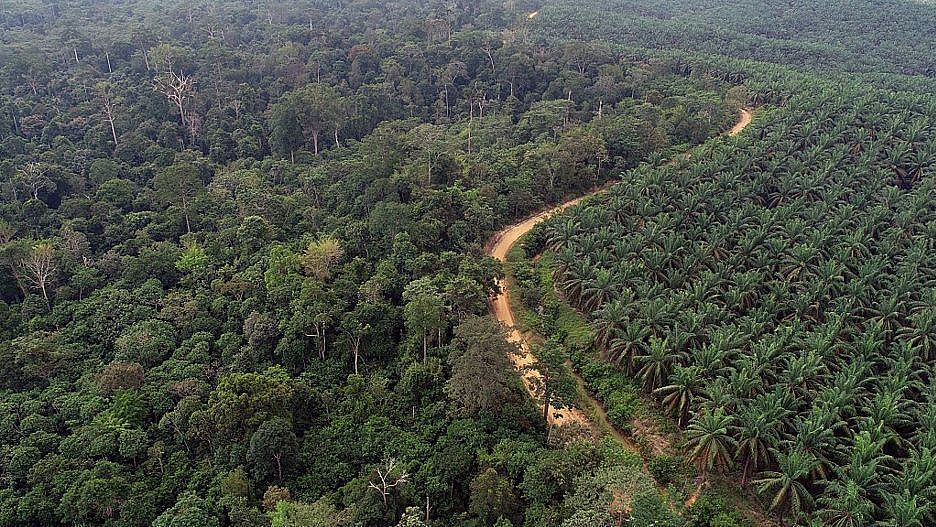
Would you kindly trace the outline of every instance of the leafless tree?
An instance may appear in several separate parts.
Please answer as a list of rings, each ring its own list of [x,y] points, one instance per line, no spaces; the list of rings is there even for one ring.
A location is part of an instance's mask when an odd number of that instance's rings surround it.
[[[194,144],[201,130],[202,122],[202,118],[195,111],[191,110],[187,116],[187,131],[188,129],[190,143]]]
[[[89,263],[90,244],[85,234],[70,227],[65,227],[60,232],[57,242],[61,250],[61,263],[62,267],[66,272],[71,270],[80,265]]]
[[[51,242],[43,241],[34,244],[28,252],[21,257],[19,264],[21,274],[32,287],[41,291],[45,300],[49,302],[48,289],[54,281],[58,271],[57,265],[55,261],[55,251]]]
[[[416,127],[410,133],[415,146],[420,150],[425,159],[427,166],[427,187],[432,185],[433,168],[436,162],[447,152],[447,146],[444,141],[444,127],[427,123]]]
[[[388,497],[394,487],[400,486],[409,480],[409,475],[402,466],[398,465],[398,461],[394,458],[387,458],[382,465],[376,468],[376,479],[369,482],[369,488],[375,489],[382,496],[385,507],[388,505]]]
[[[493,35],[488,35],[484,37],[482,44],[480,48],[487,56],[489,60],[492,71],[492,75],[496,75],[496,68],[493,53],[495,50],[495,41]]]
[[[31,89],[34,95],[38,95],[38,90],[40,83],[40,73],[33,67],[31,65],[23,75],[23,78],[27,84]]]
[[[189,112],[189,102],[194,97],[196,81],[194,77],[186,75],[181,70],[177,73],[170,67],[155,79],[155,90],[163,94],[178,110],[182,126],[189,131],[193,143],[200,125],[200,118]]]
[[[22,186],[26,188],[34,199],[38,199],[38,195],[40,191],[45,190],[53,191],[57,188],[56,184],[47,176],[48,167],[40,163],[28,163],[21,168],[17,174],[17,178]]]
[[[101,101],[101,109],[104,116],[105,120],[109,125],[112,133],[112,137],[115,144],[116,149],[119,145],[118,138],[116,133],[115,120],[117,108],[115,99],[112,97],[110,83],[102,82],[95,85]]]
[[[349,337],[351,344],[354,361],[354,372],[356,376],[359,372],[359,363],[361,359],[360,350],[361,352],[361,345],[363,337],[362,333],[349,333]]]
[[[463,77],[467,76],[467,67],[463,62],[455,61],[437,70],[436,75],[439,81],[443,85],[444,100],[446,108],[446,117],[450,117],[450,112],[449,89],[455,87],[457,79]]]

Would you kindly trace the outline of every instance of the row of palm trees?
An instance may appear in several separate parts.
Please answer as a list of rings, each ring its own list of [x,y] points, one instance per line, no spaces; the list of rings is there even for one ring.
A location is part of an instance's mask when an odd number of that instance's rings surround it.
[[[936,98],[851,88],[815,92],[791,98],[788,107],[762,110],[761,124],[735,140],[713,142],[676,164],[641,167],[627,175],[625,183],[542,225],[547,248],[556,252],[553,279],[568,301],[591,316],[597,348],[659,399],[667,412],[684,427],[688,453],[703,474],[733,474],[754,487],[782,523],[839,527],[936,525],[936,389],[933,382],[936,348]]]

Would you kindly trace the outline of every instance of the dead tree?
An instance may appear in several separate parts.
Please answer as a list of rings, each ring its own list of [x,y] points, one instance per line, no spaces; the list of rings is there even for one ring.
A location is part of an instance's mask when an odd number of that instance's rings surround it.
[[[177,73],[171,67],[155,79],[155,90],[163,94],[170,103],[174,104],[180,115],[180,120],[184,129],[188,130],[193,143],[201,122],[199,117],[190,114],[189,103],[195,92],[195,78],[184,74],[181,70]]]
[[[22,275],[33,288],[41,291],[47,304],[49,303],[48,289],[54,281],[58,271],[55,259],[55,251],[51,242],[44,241],[36,243],[20,260],[19,265]]]
[[[29,192],[33,199],[39,199],[39,192],[44,190],[51,191],[55,190],[57,186],[47,175],[47,167],[40,163],[28,163],[19,170],[17,177],[19,181]]]
[[[401,485],[407,482],[409,478],[409,474],[400,466],[395,458],[389,458],[384,461],[382,466],[377,467],[376,472],[376,479],[369,482],[369,488],[375,489],[382,497],[385,507],[388,505],[388,497],[393,488]]]
[[[102,82],[97,85],[97,87],[101,101],[101,109],[105,120],[109,125],[112,133],[112,137],[115,144],[115,149],[120,146],[116,132],[115,123],[116,107],[115,100],[111,97],[110,90],[110,85]]]

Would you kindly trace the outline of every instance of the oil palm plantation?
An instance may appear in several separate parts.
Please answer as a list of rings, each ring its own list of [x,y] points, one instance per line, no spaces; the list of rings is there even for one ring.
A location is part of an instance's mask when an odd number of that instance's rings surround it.
[[[678,162],[641,165],[625,176],[626,182],[545,223],[547,245],[558,252],[555,284],[570,303],[590,317],[598,350],[662,403],[663,410],[685,429],[686,453],[707,476],[731,472],[743,484],[751,483],[767,507],[786,523],[842,526],[931,524],[936,503],[936,415],[933,382],[936,365],[936,143],[936,102],[846,85],[813,88],[808,96],[783,96],[788,102],[749,132],[756,142],[712,141]]]

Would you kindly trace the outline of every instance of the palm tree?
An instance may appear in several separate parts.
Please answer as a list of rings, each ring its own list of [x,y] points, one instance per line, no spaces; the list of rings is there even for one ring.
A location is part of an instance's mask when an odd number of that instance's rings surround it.
[[[652,393],[661,397],[666,411],[677,420],[678,425],[685,425],[688,420],[690,410],[693,405],[693,400],[697,395],[700,388],[702,370],[699,366],[684,367],[677,365],[669,378],[669,384],[658,388]]]
[[[924,361],[929,362],[936,357],[936,311],[925,311],[921,310],[910,315],[910,326],[905,326],[900,329],[897,334],[898,337],[914,345],[919,352],[920,359]]]
[[[641,380],[646,390],[651,392],[662,385],[665,379],[669,376],[674,360],[674,356],[672,355],[668,340],[652,336],[649,341],[649,347],[645,350],[644,354],[635,357],[635,362],[640,365],[637,375]]]
[[[927,446],[920,449],[913,449],[898,471],[887,476],[890,487],[908,491],[911,495],[924,497],[932,504],[936,498],[936,487],[933,486],[933,482],[936,477],[936,453]]]
[[[610,346],[611,340],[630,322],[629,317],[630,311],[628,307],[629,302],[616,299],[605,305],[594,313],[594,319],[591,325],[594,333],[594,343],[598,349],[607,352]]]
[[[732,461],[731,452],[737,448],[737,443],[731,435],[731,430],[735,420],[720,408],[712,412],[699,413],[692,417],[686,430],[686,445],[690,450],[689,456],[703,477],[707,478],[713,469],[722,474],[729,469]]]
[[[645,353],[647,349],[646,340],[650,333],[649,329],[636,320],[628,320],[624,327],[616,333],[615,337],[610,342],[607,353],[609,360],[614,364],[629,374],[633,374],[635,367],[635,358]]]
[[[599,267],[596,272],[594,278],[587,280],[581,294],[581,302],[584,309],[588,311],[593,311],[606,304],[612,297],[615,293],[615,280],[611,273],[605,269]]]
[[[636,378],[685,429],[692,458],[704,474],[738,463],[742,483],[752,477],[773,512],[787,522],[839,527],[936,523],[930,503],[936,503],[936,388],[932,388],[936,351],[936,252],[931,249],[936,230],[936,179],[928,177],[936,164],[936,99],[880,93],[851,86],[811,90],[810,96],[795,97],[751,79],[752,99],[790,102],[759,124],[754,143],[713,142],[677,163],[644,165],[628,174],[628,183],[568,214],[578,229],[561,238],[555,229],[563,219],[552,219],[555,244],[565,248],[556,268],[558,288],[590,317],[598,348],[617,366]],[[811,512],[814,491],[819,509]]]
[[[573,217],[569,217],[563,216],[563,221],[550,222],[546,224],[546,246],[552,251],[559,251],[570,248],[575,247],[575,238],[581,234],[581,224]]]
[[[875,504],[862,495],[858,486],[854,481],[842,481],[832,480],[827,486],[823,495],[818,498],[817,503],[822,509],[819,516],[825,527],[864,527],[873,523],[873,516],[876,508]]]
[[[928,520],[933,511],[933,505],[917,496],[911,494],[906,490],[898,494],[889,494],[884,496],[885,502],[886,519],[879,521],[874,525],[878,527],[922,527],[932,525]]]
[[[774,452],[777,462],[777,469],[761,472],[754,481],[759,493],[768,497],[768,511],[777,513],[780,524],[784,524],[784,516],[791,517],[794,523],[798,520],[802,513],[812,508],[813,504],[813,497],[805,483],[818,462],[813,456],[795,450],[788,453],[778,451]]]
[[[768,417],[753,406],[747,406],[737,415],[736,440],[738,445],[734,460],[742,462],[742,486],[746,483],[750,476],[771,462],[771,449],[775,447],[779,441],[776,425],[770,422]]]

